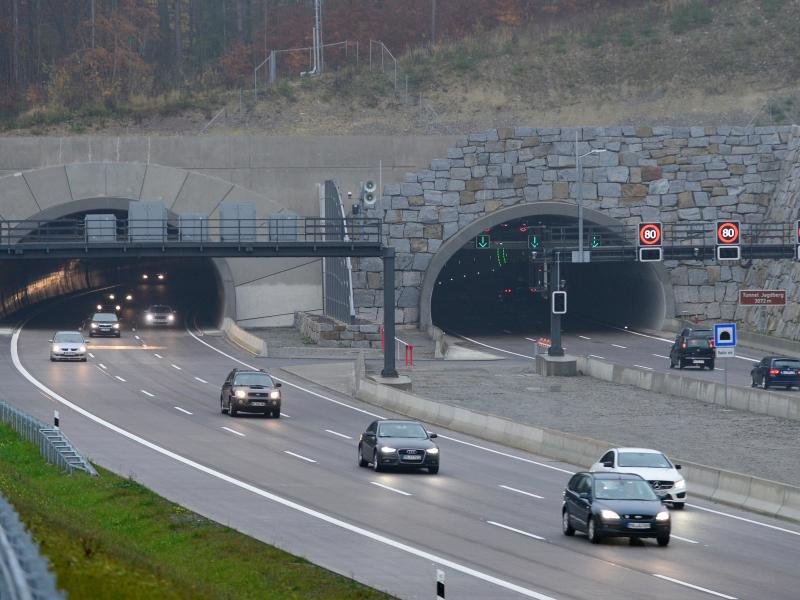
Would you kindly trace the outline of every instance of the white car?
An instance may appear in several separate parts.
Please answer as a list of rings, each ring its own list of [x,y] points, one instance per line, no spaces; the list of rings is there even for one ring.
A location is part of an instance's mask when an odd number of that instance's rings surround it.
[[[597,472],[631,473],[639,475],[649,482],[654,491],[664,502],[669,502],[675,510],[684,508],[687,495],[687,491],[685,479],[679,472],[681,465],[672,463],[663,453],[657,450],[641,448],[612,448],[590,467],[590,471]]]
[[[52,345],[50,349],[50,361],[77,361],[86,362],[87,346],[89,342],[85,340],[80,332],[76,331],[57,331],[49,342]]]

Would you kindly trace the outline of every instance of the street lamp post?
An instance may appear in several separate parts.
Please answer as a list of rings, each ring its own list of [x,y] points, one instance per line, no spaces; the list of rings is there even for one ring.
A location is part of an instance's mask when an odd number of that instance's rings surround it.
[[[575,146],[577,189],[578,223],[578,262],[584,263],[583,208],[582,173],[581,159],[592,154],[598,154],[606,151],[606,149],[593,149],[581,155],[578,154],[578,131],[576,131]]]

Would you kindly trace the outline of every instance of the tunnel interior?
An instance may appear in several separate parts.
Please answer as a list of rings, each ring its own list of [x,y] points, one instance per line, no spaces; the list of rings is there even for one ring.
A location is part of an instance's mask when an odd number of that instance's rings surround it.
[[[439,273],[431,296],[431,317],[434,325],[446,331],[465,335],[500,333],[547,335],[550,327],[550,276],[554,267],[568,297],[567,314],[561,318],[564,329],[589,329],[603,325],[646,328],[659,328],[665,315],[665,291],[652,263],[626,262],[595,262],[585,263],[557,262],[551,255],[546,258],[549,231],[576,224],[562,217],[541,215],[536,217],[515,219],[484,230],[490,242],[485,248],[478,247],[478,238],[473,238],[452,256]],[[616,231],[593,225],[585,229],[585,248],[621,244]],[[538,242],[530,236],[540,236]]]

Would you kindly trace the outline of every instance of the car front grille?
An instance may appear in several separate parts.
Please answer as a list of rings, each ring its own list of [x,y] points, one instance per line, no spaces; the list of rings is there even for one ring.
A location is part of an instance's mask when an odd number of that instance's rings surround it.
[[[673,482],[665,480],[649,480],[648,482],[654,490],[667,490],[673,488]]]
[[[624,519],[629,520],[636,522],[649,522],[653,520],[653,515],[629,514],[624,514],[620,516]]]

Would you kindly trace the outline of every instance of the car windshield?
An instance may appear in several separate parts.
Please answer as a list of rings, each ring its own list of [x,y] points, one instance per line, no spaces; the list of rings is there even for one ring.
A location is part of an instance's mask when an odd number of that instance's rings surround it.
[[[79,344],[84,342],[83,336],[79,333],[73,332],[57,332],[54,337],[54,342],[59,343],[77,343]]]
[[[251,386],[258,386],[271,387],[273,386],[273,382],[270,376],[264,373],[241,373],[236,375],[234,385]]]
[[[775,360],[772,367],[779,369],[800,369],[800,361],[791,359],[789,360],[783,359],[785,360]]]
[[[419,423],[386,423],[379,426],[378,437],[388,437],[405,438],[424,439],[428,437],[425,429]]]
[[[614,500],[657,500],[657,497],[650,486],[646,481],[639,479],[611,479],[605,480],[601,479],[596,481],[595,492],[595,498],[599,499]]]
[[[158,313],[171,312],[172,309],[168,306],[164,305],[155,305],[151,307],[150,307],[149,311]]]
[[[666,457],[662,454],[658,453],[628,452],[620,452],[618,458],[618,463],[619,467],[637,467],[660,468],[672,468]]]
[[[709,339],[704,337],[703,338],[697,337],[693,337],[688,339],[688,347],[706,348],[710,347],[709,346]]]
[[[92,318],[93,321],[102,322],[114,322],[118,321],[116,314],[104,313],[95,313]]]

